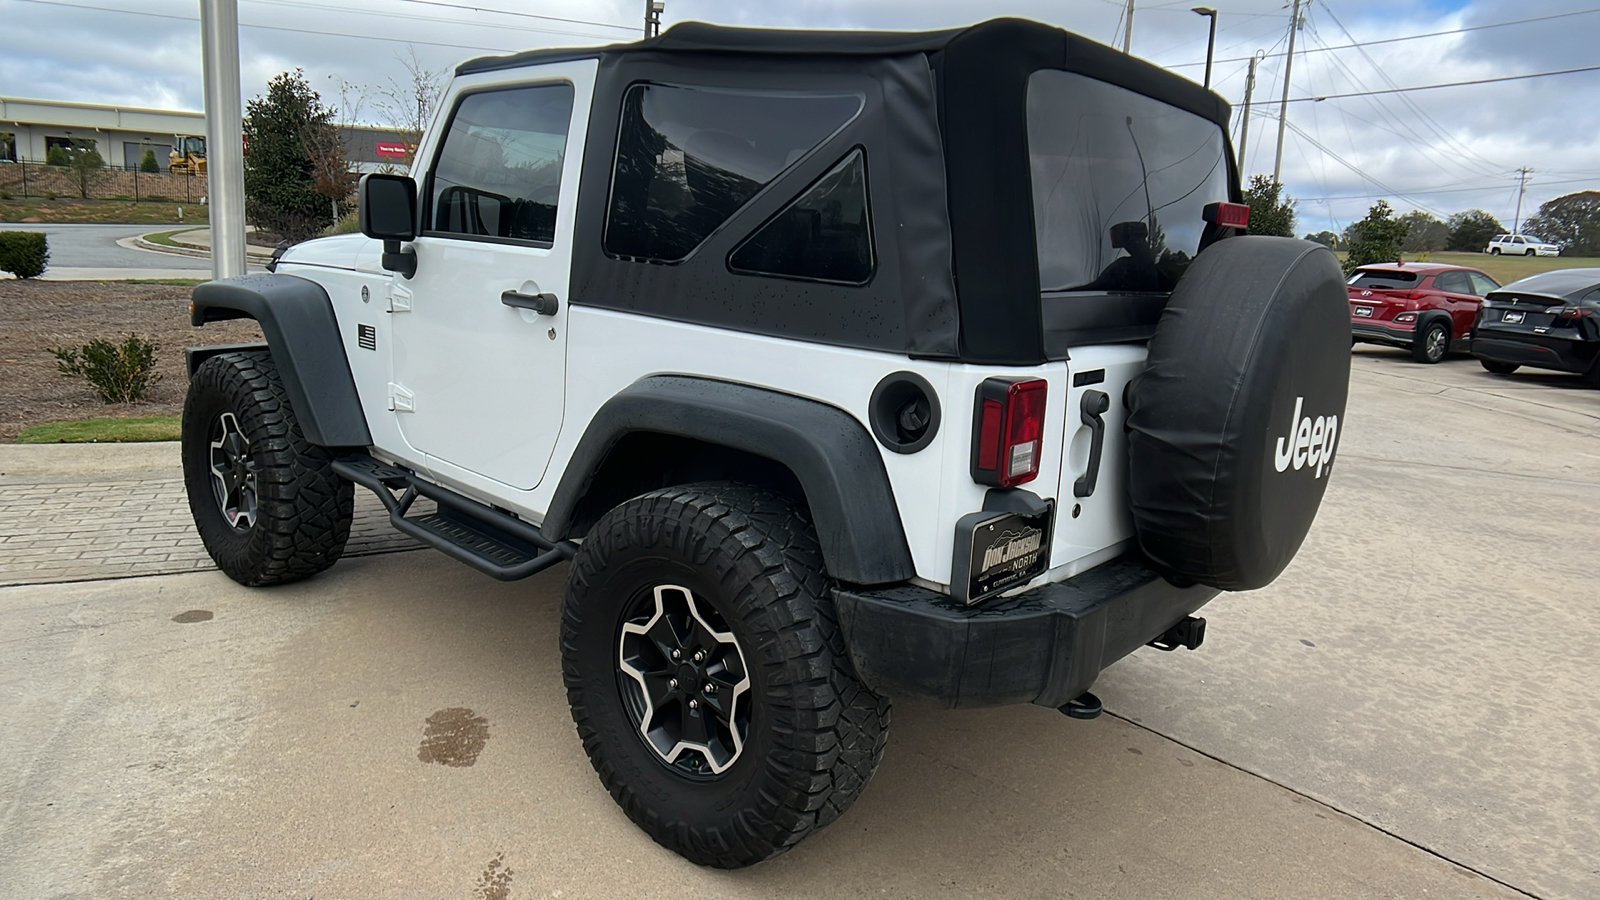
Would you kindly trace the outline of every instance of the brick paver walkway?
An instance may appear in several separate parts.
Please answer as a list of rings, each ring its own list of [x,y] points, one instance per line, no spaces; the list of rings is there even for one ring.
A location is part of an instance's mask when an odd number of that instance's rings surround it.
[[[11,476],[0,480],[0,586],[180,573],[213,567],[195,531],[178,471],[165,472],[147,472],[123,478],[112,475],[91,481],[59,475],[33,477]],[[381,502],[366,489],[356,488],[355,520],[345,556],[419,549],[421,545],[391,528]]]

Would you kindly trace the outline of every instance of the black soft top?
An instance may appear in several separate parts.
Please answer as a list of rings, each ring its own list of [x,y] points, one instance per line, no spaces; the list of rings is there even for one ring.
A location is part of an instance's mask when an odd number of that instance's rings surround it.
[[[702,323],[865,348],[901,350],[915,356],[1029,365],[1047,359],[1030,177],[1027,118],[1028,80],[1040,70],[1062,70],[1112,84],[1213,122],[1226,135],[1230,107],[1224,99],[1194,82],[1090,39],[1031,20],[1004,17],[957,29],[925,32],[781,30],[682,23],[653,39],[602,47],[549,49],[470,60],[456,69],[463,76],[580,59],[598,59],[599,71],[580,196],[607,196],[621,96],[637,80],[775,86],[803,85],[809,71],[820,85],[846,71],[869,73],[880,82],[877,121],[857,120],[829,141],[840,146],[865,142],[894,175],[874,179],[894,195],[874,198],[875,218],[895,226],[879,230],[877,239],[894,264],[867,289],[789,284],[728,284],[728,297],[759,289],[765,302],[727,303],[706,286],[729,277],[713,260],[647,267],[612,260],[600,252],[601,204],[579,202],[578,240],[594,250],[575,256],[573,301]],[[803,164],[784,176],[808,183],[822,173]],[[1238,181],[1230,152],[1227,156],[1229,197],[1238,199]],[[887,291],[869,302],[864,293]]]
[[[1007,69],[1063,68],[1123,86],[1226,125],[1229,107],[1225,100],[1188,79],[1119,52],[1097,41],[1034,20],[999,18],[959,28],[918,32],[777,29],[721,26],[700,22],[678,23],[656,38],[597,47],[538,49],[509,55],[481,57],[459,64],[457,75],[468,75],[544,63],[648,52],[766,56],[851,56],[884,57],[915,53],[938,54],[954,49],[960,59],[941,60],[946,76],[955,84],[981,89],[985,83],[998,89],[1006,79]]]

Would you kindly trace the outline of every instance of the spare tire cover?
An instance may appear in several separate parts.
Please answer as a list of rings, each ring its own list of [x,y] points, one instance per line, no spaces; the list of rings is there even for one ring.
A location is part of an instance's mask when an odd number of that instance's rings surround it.
[[[1291,561],[1313,523],[1342,434],[1350,367],[1348,294],[1334,253],[1320,244],[1279,237],[1241,236],[1218,241],[1198,255],[1173,292],[1150,342],[1147,368],[1129,385],[1130,506],[1143,553],[1175,579],[1230,590],[1250,590],[1270,584]]]

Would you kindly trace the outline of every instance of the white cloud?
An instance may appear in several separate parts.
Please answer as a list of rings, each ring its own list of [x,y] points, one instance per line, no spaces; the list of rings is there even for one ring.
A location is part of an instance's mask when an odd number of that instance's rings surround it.
[[[1301,231],[1347,224],[1383,195],[1402,211],[1421,205],[1444,214],[1481,206],[1510,223],[1518,166],[1533,167],[1524,214],[1558,194],[1600,185],[1600,107],[1589,100],[1600,88],[1600,73],[1429,91],[1290,104],[1289,122],[1308,136],[1288,131],[1282,176],[1291,194],[1301,198]],[[245,95],[259,94],[272,74],[300,66],[326,100],[339,101],[338,79],[370,86],[405,76],[397,57],[411,42],[424,66],[441,69],[470,56],[532,47],[597,43],[597,35],[630,40],[642,24],[643,0],[551,0],[535,7],[506,0],[441,0],[437,2],[625,26],[620,28],[475,12],[403,0],[240,0],[242,22],[337,35],[316,35],[246,26],[241,34]],[[1363,42],[1573,11],[1571,0],[1525,0],[1514,5],[1484,0],[1314,0],[1308,10],[1294,65],[1292,98],[1458,81],[1592,65],[1600,13],[1347,50],[1323,52],[1319,48],[1352,43],[1338,23]],[[86,6],[116,7],[124,12],[75,8],[27,0],[0,0],[0,94],[181,109],[201,108],[199,30],[193,0],[62,0]],[[979,5],[951,0],[805,0],[755,4],[730,0],[667,0],[666,24],[687,19],[775,27],[931,29],[961,25],[983,17],[1017,15],[1041,19],[1110,44],[1120,36],[1118,0],[1000,0]],[[1213,86],[1238,107],[1243,97],[1246,58],[1256,50],[1282,49],[1289,17],[1283,0],[1211,0],[1220,12]],[[1141,0],[1134,27],[1133,52],[1199,80],[1205,52],[1207,21],[1189,11],[1190,0]],[[1259,69],[1246,172],[1271,172],[1283,58],[1273,55]]]

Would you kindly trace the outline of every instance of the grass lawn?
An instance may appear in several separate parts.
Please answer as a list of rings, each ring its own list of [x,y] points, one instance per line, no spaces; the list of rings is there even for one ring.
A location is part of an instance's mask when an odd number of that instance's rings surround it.
[[[0,221],[13,223],[34,220],[44,224],[114,223],[119,224],[186,224],[197,226],[208,224],[208,209],[197,196],[194,202],[181,202],[61,199],[50,200],[41,198],[0,200]],[[183,210],[183,219],[178,218],[178,208]]]
[[[43,424],[25,429],[18,435],[17,443],[63,443],[175,441],[179,439],[181,420],[179,416],[154,416],[122,418],[111,417]]]
[[[1562,256],[1556,257],[1517,257],[1466,252],[1436,252],[1428,255],[1427,262],[1468,266],[1480,269],[1503,285],[1527,276],[1554,269],[1600,267],[1600,259]]]
[[[194,249],[178,243],[171,239],[173,235],[192,230],[191,226],[170,230],[142,235],[142,239],[149,243],[185,249]]]

